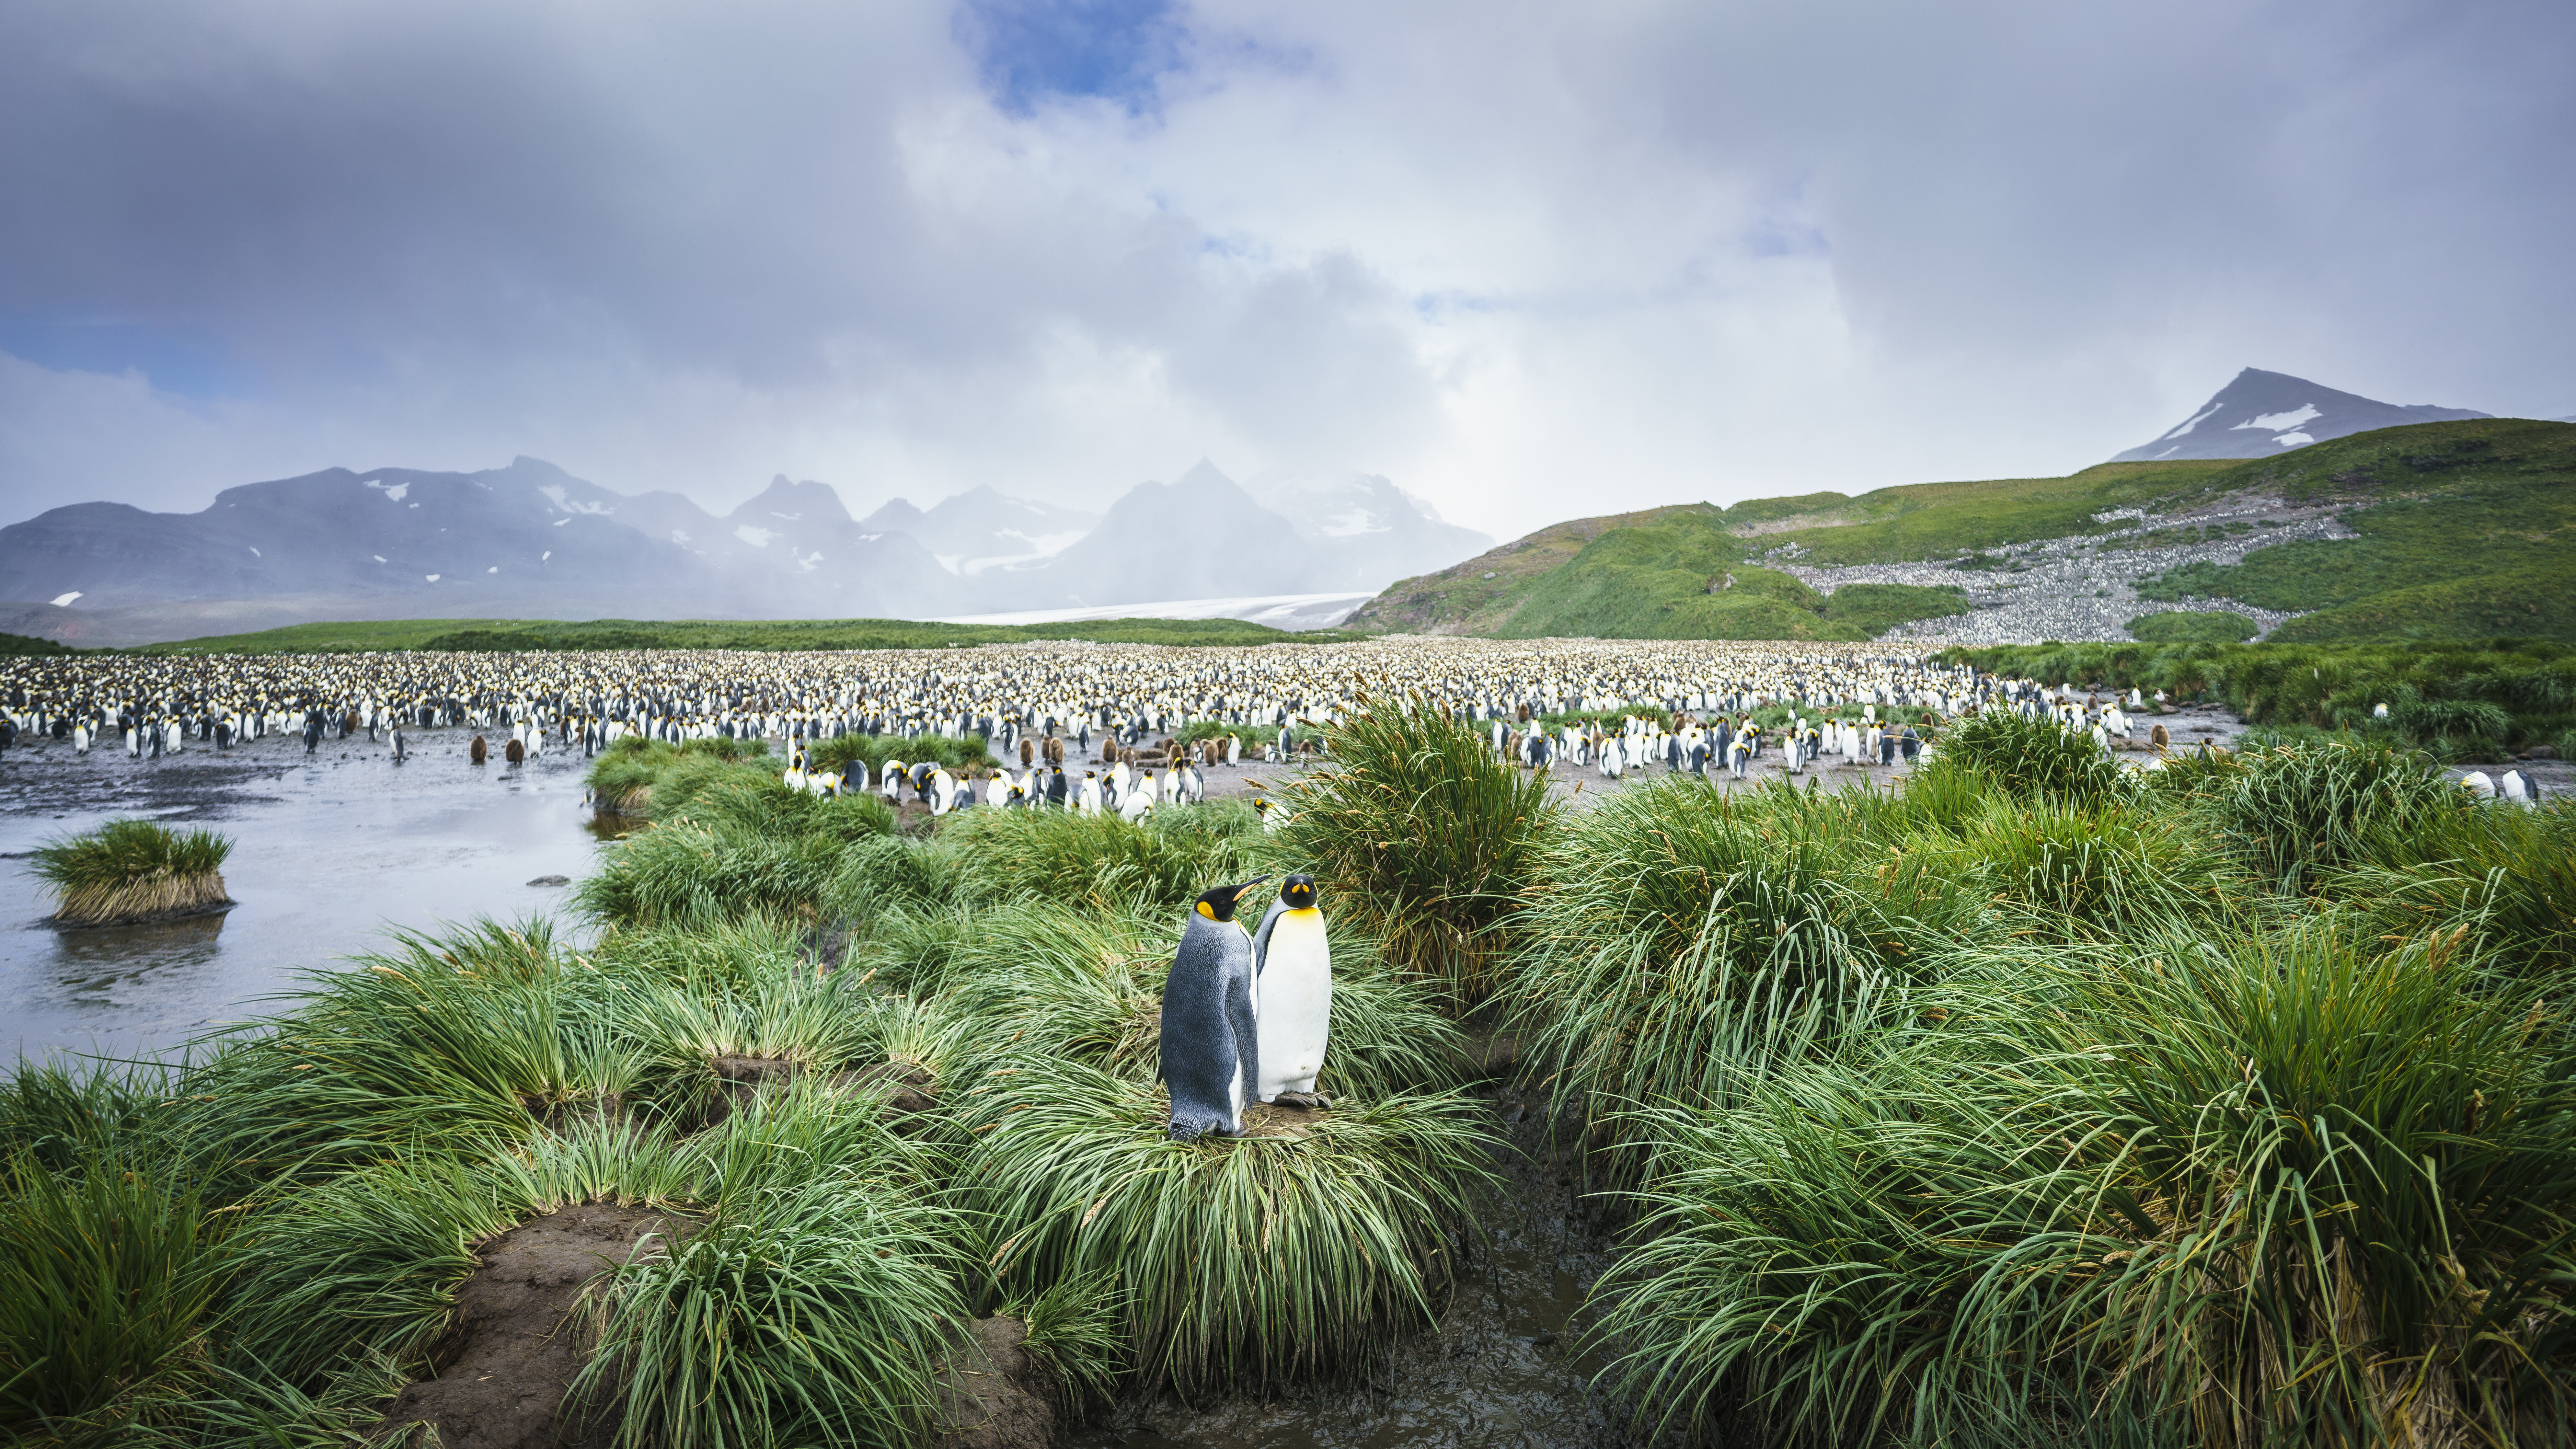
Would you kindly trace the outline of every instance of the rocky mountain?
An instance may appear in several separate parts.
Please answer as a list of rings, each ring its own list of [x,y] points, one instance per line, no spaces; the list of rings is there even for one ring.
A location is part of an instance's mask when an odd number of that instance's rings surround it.
[[[2369,430],[2426,422],[2486,418],[2486,413],[2428,405],[2392,405],[2326,387],[2292,376],[2247,367],[2184,422],[2151,442],[2116,455],[2115,462],[2250,458],[2275,455],[2285,450]]]
[[[1378,477],[1291,480],[1277,491],[1286,513],[1273,511],[1204,461],[1175,483],[1140,483],[1104,516],[979,488],[922,510],[901,499],[854,520],[832,486],[782,477],[720,518],[678,493],[621,494],[524,456],[507,467],[472,473],[339,469],[227,489],[197,514],[153,513],[116,503],[70,504],[0,530],[0,605],[50,636],[126,644],[329,618],[920,618],[1184,599],[1368,589],[1485,545]]]
[[[196,514],[155,514],[112,502],[70,505],[0,530],[0,597],[114,611],[156,605],[292,600],[304,608],[357,610],[377,618],[692,612],[716,616],[878,613],[931,598],[948,604],[947,578],[924,548],[906,535],[868,535],[853,524],[827,485],[777,480],[759,497],[720,520],[671,493],[630,498],[523,457],[505,468],[473,473],[339,469],[229,489]]]

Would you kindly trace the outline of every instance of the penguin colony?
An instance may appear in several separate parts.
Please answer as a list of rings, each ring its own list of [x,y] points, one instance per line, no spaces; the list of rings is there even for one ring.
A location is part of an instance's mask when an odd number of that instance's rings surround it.
[[[1682,641],[1504,641],[1407,637],[1349,644],[1206,648],[1050,642],[959,649],[796,653],[649,651],[583,653],[40,657],[0,661],[0,733],[10,742],[105,742],[139,758],[185,744],[217,749],[278,734],[301,735],[309,749],[359,733],[381,742],[394,730],[465,729],[486,734],[489,750],[599,749],[628,734],[673,741],[721,736],[800,742],[846,734],[987,736],[1009,761],[1024,738],[1034,747],[1022,765],[1069,765],[1062,739],[1087,758],[1107,739],[1132,745],[1206,720],[1245,728],[1273,755],[1288,727],[1334,723],[1363,696],[1416,696],[1475,721],[1514,721],[1567,710],[1711,711],[1789,700],[1888,702],[1959,696],[1970,676],[1898,650]],[[1188,787],[1157,777],[1159,793]]]
[[[1135,815],[1197,797],[1205,787],[1192,763],[1137,775],[1123,756],[1086,772],[1082,760],[1211,721],[1239,732],[1218,747],[1233,764],[1251,738],[1266,761],[1295,750],[1294,728],[1336,723],[1363,697],[1414,697],[1479,726],[1500,752],[1527,765],[1590,764],[1614,779],[1648,764],[1742,777],[1766,758],[1799,772],[1824,755],[1886,766],[1913,759],[1936,721],[1999,703],[2031,715],[2045,713],[2110,749],[2142,749],[2139,715],[2153,712],[2138,694],[2105,699],[1936,663],[1898,646],[1587,640],[1510,641],[1404,636],[1346,644],[1190,648],[1055,641],[956,649],[818,652],[646,651],[553,653],[31,657],[0,660],[0,748],[67,745],[77,755],[103,745],[138,760],[287,734],[307,749],[362,733],[401,762],[419,748],[418,730],[471,729],[510,764],[559,748],[591,755],[630,735],[675,742],[715,737],[779,740],[799,771],[808,742],[856,733],[899,738],[982,735],[1021,770],[982,787],[923,765],[903,780],[926,802],[1054,805]],[[1614,726],[1537,728],[1541,715],[1634,711]],[[808,774],[807,789],[893,789],[895,782]],[[2526,776],[2480,798],[2538,800]],[[1754,711],[1790,710],[1787,724],[1758,725]]]

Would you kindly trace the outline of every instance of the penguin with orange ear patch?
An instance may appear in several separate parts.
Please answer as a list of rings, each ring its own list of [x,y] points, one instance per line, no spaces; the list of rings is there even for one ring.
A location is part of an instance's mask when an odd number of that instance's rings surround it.
[[[1211,1131],[1230,1136],[1240,1133],[1242,1107],[1253,1098],[1259,1082],[1256,974],[1251,940],[1235,919],[1237,902],[1268,880],[1266,876],[1244,884],[1210,889],[1193,902],[1164,992],[1161,1011],[1158,1078],[1168,1086],[1170,1104],[1169,1137],[1187,1142]]]

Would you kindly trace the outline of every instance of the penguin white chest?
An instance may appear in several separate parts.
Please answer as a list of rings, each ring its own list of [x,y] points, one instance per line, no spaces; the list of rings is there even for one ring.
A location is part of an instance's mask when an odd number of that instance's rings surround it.
[[[1321,910],[1312,908],[1284,911],[1272,927],[1260,976],[1258,1031],[1259,1099],[1268,1103],[1283,1091],[1312,1092],[1325,1059],[1329,1030],[1331,979],[1328,939]]]

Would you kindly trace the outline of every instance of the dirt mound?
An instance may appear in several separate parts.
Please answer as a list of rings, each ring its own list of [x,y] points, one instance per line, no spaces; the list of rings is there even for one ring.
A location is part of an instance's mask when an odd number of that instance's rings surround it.
[[[938,1397],[942,1426],[933,1449],[1045,1449],[1052,1439],[1057,1417],[1057,1387],[1051,1370],[1023,1347],[1028,1332],[1020,1320],[998,1317],[975,1322],[970,1338],[938,1371]]]
[[[1323,1118],[1323,1112],[1267,1103],[1253,1102],[1245,1105],[1241,1112],[1242,1130],[1240,1136],[1246,1138],[1301,1138],[1310,1134]]]
[[[930,1111],[935,1105],[936,1084],[934,1075],[919,1064],[898,1059],[891,1059],[885,1062],[840,1073],[831,1080],[837,1090],[848,1091],[890,1082],[894,1089],[887,1104],[891,1112],[908,1115]]]
[[[658,1208],[597,1203],[575,1206],[528,1222],[476,1245],[479,1266],[457,1290],[452,1327],[433,1357],[442,1369],[438,1377],[408,1385],[368,1437],[383,1442],[424,1442],[425,1436],[411,1425],[431,1425],[444,1449],[539,1449],[560,1445],[588,1449],[609,1444],[618,1422],[613,1407],[577,1420],[562,1413],[564,1392],[587,1360],[592,1338],[571,1315],[583,1286],[598,1274],[629,1259],[647,1234],[658,1234],[652,1252],[693,1225]]]

